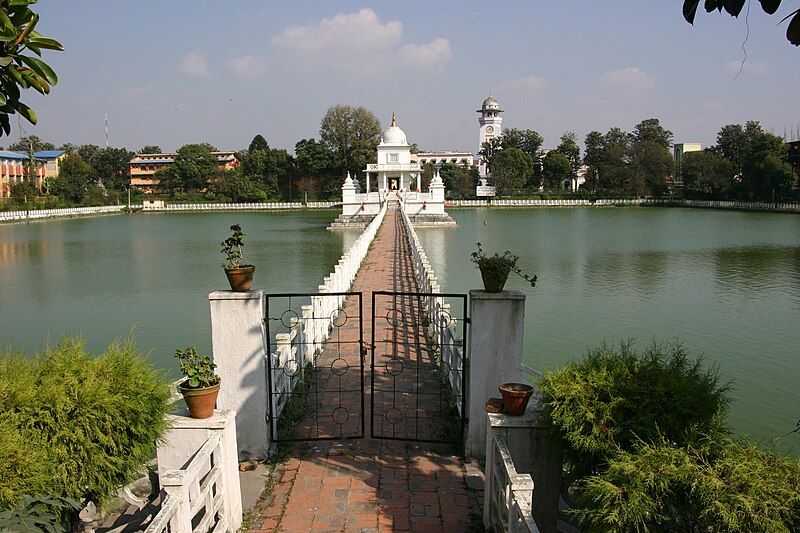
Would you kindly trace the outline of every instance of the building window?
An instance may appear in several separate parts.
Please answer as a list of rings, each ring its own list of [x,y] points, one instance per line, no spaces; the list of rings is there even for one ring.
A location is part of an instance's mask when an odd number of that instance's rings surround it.
[[[390,153],[389,156],[389,162],[392,163],[397,163],[398,161],[398,154],[396,153]]]

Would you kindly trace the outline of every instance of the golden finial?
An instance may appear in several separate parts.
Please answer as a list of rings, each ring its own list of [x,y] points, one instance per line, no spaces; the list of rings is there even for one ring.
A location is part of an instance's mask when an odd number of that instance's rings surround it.
[[[392,117],[391,127],[396,127],[396,122],[395,115],[394,111]]]

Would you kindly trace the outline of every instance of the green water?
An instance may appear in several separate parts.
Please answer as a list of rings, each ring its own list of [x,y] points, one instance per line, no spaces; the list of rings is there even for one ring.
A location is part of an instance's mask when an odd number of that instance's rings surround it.
[[[451,209],[460,226],[456,229],[420,229],[418,233],[445,291],[463,292],[480,286],[480,276],[468,259],[478,240],[490,251],[510,249],[520,256],[520,266],[540,277],[535,289],[512,275],[507,288],[527,291],[525,363],[540,370],[553,369],[602,342],[636,338],[638,345],[679,338],[690,352],[718,365],[723,379],[735,379],[731,417],[735,430],[765,438],[790,432],[800,417],[800,347],[800,216],[705,210],[642,208],[583,208],[575,209]],[[324,228],[338,214],[334,211],[261,213],[137,214],[0,225],[0,343],[32,353],[48,337],[55,342],[61,332],[84,332],[90,350],[97,352],[135,326],[138,343],[160,367],[174,370],[173,350],[193,343],[205,353],[211,350],[208,292],[226,288],[219,245],[234,222],[242,225],[246,233],[246,260],[257,265],[255,286],[275,292],[313,292],[358,232],[331,232]],[[797,446],[800,435],[785,436],[786,446]]]
[[[458,292],[481,286],[480,275],[468,260],[475,242],[481,242],[486,252],[509,249],[520,257],[519,265],[540,277],[536,289],[512,274],[506,287],[527,292],[524,360],[530,366],[544,372],[585,354],[587,347],[634,338],[638,346],[679,339],[694,357],[702,354],[707,362],[718,364],[723,380],[735,380],[730,418],[735,430],[765,438],[790,432],[800,418],[800,221],[799,216],[705,210],[644,208],[588,208],[580,209],[466,209],[449,211],[461,226],[457,230],[421,229],[417,233],[445,290]],[[797,434],[783,438],[790,447],[800,443]]]
[[[136,214],[0,225],[0,344],[31,352],[39,348],[45,339],[57,341],[62,332],[83,332],[90,350],[99,353],[116,337],[127,336],[133,327],[139,347],[149,353],[159,367],[174,369],[174,349],[192,344],[209,354],[211,346],[208,292],[229,288],[221,265],[224,259],[220,244],[230,233],[227,228],[238,222],[245,232],[245,260],[257,265],[254,286],[275,292],[314,291],[358,233],[325,230],[337,213],[329,210],[311,212]]]

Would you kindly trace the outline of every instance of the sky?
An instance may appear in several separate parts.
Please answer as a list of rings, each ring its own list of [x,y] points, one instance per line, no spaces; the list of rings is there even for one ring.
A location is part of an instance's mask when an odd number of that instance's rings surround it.
[[[222,150],[245,150],[254,136],[261,133],[272,147],[292,150],[299,139],[319,137],[319,123],[329,107],[338,104],[367,107],[388,127],[394,112],[409,141],[423,150],[460,150],[478,152],[478,108],[491,93],[503,109],[503,126],[535,130],[544,137],[544,148],[556,148],[564,131],[576,132],[581,146],[588,131],[606,132],[613,126],[631,132],[640,121],[653,117],[674,134],[674,142],[696,142],[713,146],[721,126],[755,120],[775,135],[800,138],[800,50],[785,39],[786,22],[778,22],[799,5],[787,0],[776,15],[767,16],[753,0],[737,20],[725,14],[698,12],[694,27],[682,20],[682,0],[549,0],[356,2],[352,1],[174,0],[40,0],[33,8],[42,16],[37,31],[64,44],[65,52],[44,51],[44,60],[55,69],[60,81],[48,97],[31,91],[22,99],[38,113],[38,126],[12,121],[13,131],[0,144],[4,146],[30,133],[55,144],[106,144],[105,120],[108,116],[109,145],[137,151],[146,145],[159,145],[163,151],[174,151],[184,144],[207,142]]]

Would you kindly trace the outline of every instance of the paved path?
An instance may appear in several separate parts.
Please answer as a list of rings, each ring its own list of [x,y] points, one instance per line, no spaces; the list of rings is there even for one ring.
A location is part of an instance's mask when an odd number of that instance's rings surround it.
[[[317,398],[317,410],[326,416],[301,419],[296,427],[297,434],[342,437],[334,440],[299,443],[291,448],[290,459],[277,466],[273,478],[275,483],[251,531],[375,532],[382,531],[441,532],[480,531],[480,472],[446,447],[416,442],[369,438],[371,417],[370,398],[367,393],[362,413],[360,396],[348,392],[360,382],[357,336],[357,320],[348,320],[335,334],[340,342],[325,347],[317,363],[319,368],[329,367],[332,371],[312,387],[311,398]],[[420,397],[409,392],[410,381],[403,381],[404,376],[413,376],[413,386],[424,391],[431,390],[429,379],[436,375],[436,362],[420,327],[391,327],[398,313],[409,319],[405,323],[417,324],[420,311],[410,298],[397,297],[376,300],[376,368],[375,421],[376,435],[435,439],[442,424],[431,418],[439,410],[432,398]],[[372,291],[413,292],[417,290],[410,258],[409,247],[399,213],[390,209],[355,280],[353,292],[363,292],[364,342],[371,342]],[[343,308],[349,318],[358,317],[357,300],[351,297]],[[349,439],[359,428],[358,420],[364,414],[366,439]],[[340,387],[335,395],[324,395],[322,389]],[[389,392],[379,392],[380,383],[392,383]],[[369,389],[369,360],[364,384]]]

